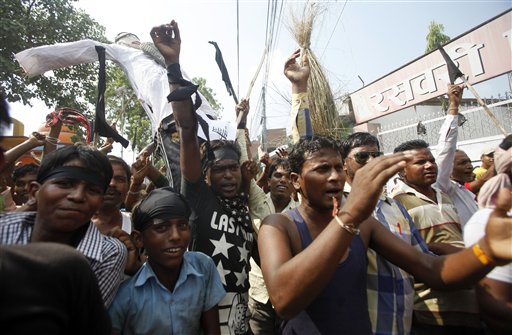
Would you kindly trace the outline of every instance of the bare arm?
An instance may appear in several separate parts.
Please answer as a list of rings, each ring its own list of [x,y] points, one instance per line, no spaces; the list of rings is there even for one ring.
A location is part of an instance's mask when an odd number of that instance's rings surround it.
[[[34,148],[41,145],[45,145],[45,136],[37,132],[33,132],[28,139],[16,146],[5,152],[4,157],[5,161],[4,168],[15,162],[17,159]]]
[[[306,249],[301,251],[297,245],[300,238],[294,225],[288,217],[280,214],[267,216],[260,229],[258,243],[263,274],[272,303],[279,315],[286,319],[292,318],[311,303],[327,285],[340,261],[345,254],[352,240],[353,235],[339,225],[335,219],[330,220],[322,231]],[[406,154],[400,155],[395,154],[373,160],[358,171],[352,185],[352,190],[340,212],[339,218],[346,224],[352,224],[357,227],[371,214],[385,182],[399,170],[403,168],[410,157]]]
[[[472,249],[468,248],[456,253],[441,257],[435,257],[423,253],[399,239],[377,222],[373,224],[371,240],[371,247],[392,262],[412,274],[432,288],[442,289],[466,287],[475,283],[486,275],[493,268],[493,264],[483,265],[475,255]],[[504,189],[500,194],[496,208],[488,221],[485,237],[479,240],[480,247],[489,258],[496,260],[498,264],[507,264],[512,258],[512,228],[512,218],[507,216],[507,210],[510,210],[512,196],[509,190]]]
[[[427,244],[430,251],[438,255],[445,255],[455,253],[461,250],[461,248],[452,245],[448,243],[436,242],[432,242]]]
[[[293,143],[297,143],[301,138],[311,136],[313,132],[311,125],[309,110],[309,105],[307,91],[307,84],[310,73],[310,67],[306,55],[300,63],[296,61],[300,56],[300,49],[297,49],[288,59],[285,64],[284,71],[285,76],[288,78],[292,85],[292,109],[291,114],[292,120],[292,137]]]
[[[205,335],[219,335],[221,334],[220,330],[219,317],[218,308],[219,307],[215,306],[214,307],[202,313],[201,318],[201,327]]]
[[[180,166],[183,177],[190,182],[196,182],[202,177],[200,151],[197,136],[197,122],[191,99],[186,99],[181,101],[173,101],[172,106],[173,112],[180,135]],[[151,31],[151,36],[156,46],[164,57],[167,66],[174,64],[179,64],[179,59],[181,43],[180,33],[177,22],[172,19],[171,23],[155,27]],[[177,83],[170,83],[170,91],[172,92],[182,87],[182,85]]]
[[[256,183],[265,193],[269,193],[268,180],[268,173],[270,165],[270,158],[268,153],[266,153],[260,158],[260,162],[264,164],[264,167]]]

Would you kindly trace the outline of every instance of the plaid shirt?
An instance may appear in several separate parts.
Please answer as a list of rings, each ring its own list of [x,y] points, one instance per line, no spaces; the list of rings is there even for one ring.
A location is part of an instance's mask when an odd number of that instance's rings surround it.
[[[76,248],[79,251],[87,258],[98,281],[98,285],[105,305],[108,308],[113,300],[122,279],[127,258],[127,249],[118,239],[101,234],[94,224],[90,223],[84,236]],[[6,213],[0,215],[0,245],[24,245],[30,242],[36,216],[36,212],[21,212],[17,213]]]
[[[413,276],[391,263],[371,249],[368,249],[367,287],[368,309],[372,326],[372,332],[377,335],[400,334],[410,334],[414,305],[414,280]],[[401,204],[383,194],[380,198],[372,216],[396,236],[412,246],[425,253],[430,253],[428,248],[407,211]],[[350,192],[350,185],[346,183],[344,189],[345,195]]]
[[[414,279],[410,274],[391,263],[371,249],[367,249],[368,263],[367,284],[368,306],[373,333],[381,335],[388,334],[410,334],[414,304]],[[405,208],[395,201],[387,197],[382,197],[379,201],[373,214],[377,220],[396,236],[412,246],[425,253],[429,253],[428,248],[415,226],[411,218]]]

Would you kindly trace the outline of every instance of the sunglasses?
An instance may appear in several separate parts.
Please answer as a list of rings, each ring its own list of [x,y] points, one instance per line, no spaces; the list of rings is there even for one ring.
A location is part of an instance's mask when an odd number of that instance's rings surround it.
[[[384,152],[373,152],[362,151],[355,153],[353,157],[350,158],[352,158],[359,164],[363,165],[367,163],[370,157],[370,156],[374,158],[378,157],[384,154],[382,153]]]

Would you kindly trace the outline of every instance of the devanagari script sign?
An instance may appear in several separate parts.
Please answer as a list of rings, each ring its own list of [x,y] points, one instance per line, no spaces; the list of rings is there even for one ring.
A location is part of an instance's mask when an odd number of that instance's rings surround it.
[[[440,52],[436,50],[419,58],[355,92],[350,95],[356,122],[361,123],[398,111],[444,94],[449,80],[446,64]],[[465,75],[469,83],[473,84],[484,81],[508,72],[512,71],[512,9],[501,15],[452,40],[444,49]]]

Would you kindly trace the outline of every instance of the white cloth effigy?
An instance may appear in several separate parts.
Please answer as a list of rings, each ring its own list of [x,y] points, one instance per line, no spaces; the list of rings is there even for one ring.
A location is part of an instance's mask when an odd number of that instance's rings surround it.
[[[172,109],[166,98],[169,93],[169,86],[166,69],[149,57],[141,50],[117,44],[107,44],[88,39],[77,41],[43,46],[27,49],[16,54],[15,57],[29,78],[40,75],[48,71],[80,64],[91,63],[98,61],[98,56],[94,46],[101,46],[105,48],[106,59],[113,61],[120,66],[127,76],[134,91],[150,120],[152,128],[152,134],[154,135],[163,119],[172,114]],[[205,115],[216,115],[204,96],[199,93],[202,101],[201,107],[196,111],[209,125],[210,140],[221,139],[235,140],[236,130],[229,122],[220,120],[212,120]],[[200,126],[198,127],[198,136],[207,139]],[[185,79],[191,81],[186,72],[182,71]]]

